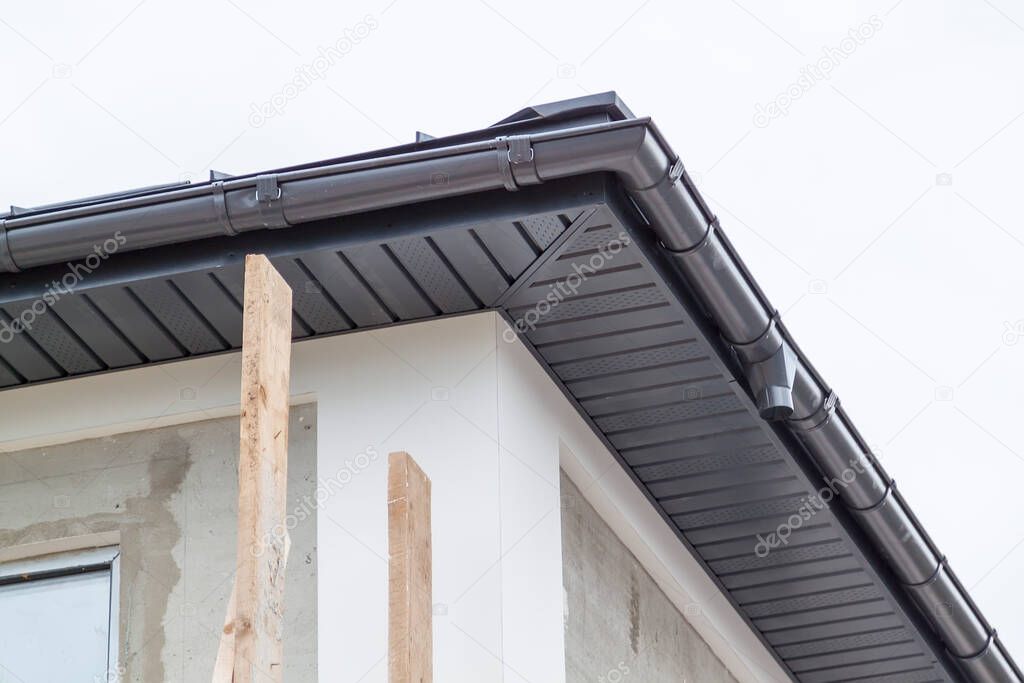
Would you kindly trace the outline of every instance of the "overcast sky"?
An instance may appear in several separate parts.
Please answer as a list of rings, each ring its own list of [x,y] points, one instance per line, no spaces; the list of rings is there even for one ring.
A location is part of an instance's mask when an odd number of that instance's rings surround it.
[[[5,92],[0,107],[0,204],[25,206],[207,175],[209,168],[231,173],[253,171],[411,141],[417,129],[438,136],[486,126],[526,105],[614,89],[638,115],[652,115],[679,153],[739,250],[806,352],[837,393],[961,578],[1018,659],[1024,659],[1024,496],[1024,420],[1021,379],[1024,368],[1024,77],[1024,6],[1011,0],[735,1],[626,0],[620,3],[558,3],[529,0],[282,2],[266,0],[129,0],[102,2],[5,2],[0,8],[0,54]]]

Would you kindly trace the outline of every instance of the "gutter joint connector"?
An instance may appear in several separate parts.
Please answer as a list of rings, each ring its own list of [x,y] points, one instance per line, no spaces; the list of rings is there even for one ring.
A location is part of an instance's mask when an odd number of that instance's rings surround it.
[[[16,263],[11,252],[8,236],[7,219],[0,219],[0,268],[5,272],[20,272],[20,269]]]
[[[238,233],[232,222],[228,211],[223,180],[214,180],[211,184],[211,195],[213,199],[215,213],[225,233],[229,236],[236,236]],[[211,176],[215,172],[211,171]]]

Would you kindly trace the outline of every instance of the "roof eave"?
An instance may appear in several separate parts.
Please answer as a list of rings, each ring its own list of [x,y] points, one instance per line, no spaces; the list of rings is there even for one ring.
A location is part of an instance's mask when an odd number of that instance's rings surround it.
[[[547,118],[561,120],[571,108],[536,108],[501,122],[495,129],[357,158],[41,210],[0,219],[0,269],[10,272],[79,259],[110,235],[122,233],[126,251],[267,229],[286,229],[295,224],[431,200],[504,189],[510,192],[556,179],[600,172],[614,172],[658,239],[681,284],[692,291],[732,353],[763,418],[774,422],[800,444],[827,481],[845,481],[839,496],[953,657],[969,681],[1024,680],[1015,664],[836,400],[835,395],[802,353],[728,241],[679,160],[649,119],[621,118],[629,111],[616,98],[590,104],[601,120],[590,125],[563,127],[536,126]]]

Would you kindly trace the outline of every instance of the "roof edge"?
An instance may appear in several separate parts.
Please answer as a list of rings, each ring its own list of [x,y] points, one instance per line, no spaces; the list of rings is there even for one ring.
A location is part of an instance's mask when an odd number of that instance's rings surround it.
[[[535,133],[503,135],[459,143],[432,141],[431,148],[212,182],[208,184],[0,219],[0,269],[11,271],[82,258],[113,235],[123,235],[125,251],[258,230],[287,228],[298,223],[495,189],[513,191],[548,180],[595,172],[614,172],[658,238],[683,283],[693,291],[735,355],[763,419],[783,424],[798,440],[882,555],[969,682],[1024,681],[1019,669],[895,487],[895,483],[866,446],[835,396],[801,351],[731,245],[678,158],[649,120],[629,118]],[[558,103],[525,110],[500,124],[507,126],[575,111]],[[611,94],[602,102],[582,106],[615,107],[618,97]]]

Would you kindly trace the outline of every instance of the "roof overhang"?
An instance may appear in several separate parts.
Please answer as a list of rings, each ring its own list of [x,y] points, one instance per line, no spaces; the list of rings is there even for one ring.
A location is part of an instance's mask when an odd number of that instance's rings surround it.
[[[506,318],[664,518],[787,671],[798,681],[1023,681],[1013,662],[825,384],[795,343],[733,249],[671,148],[649,119],[634,118],[613,93],[527,109],[485,130],[299,167],[13,211],[0,224],[0,331],[0,385],[16,391],[19,386],[236,349],[240,344],[242,257],[250,251],[266,253],[293,287],[296,338],[307,338],[489,309]],[[818,505],[833,490],[842,504]]]

